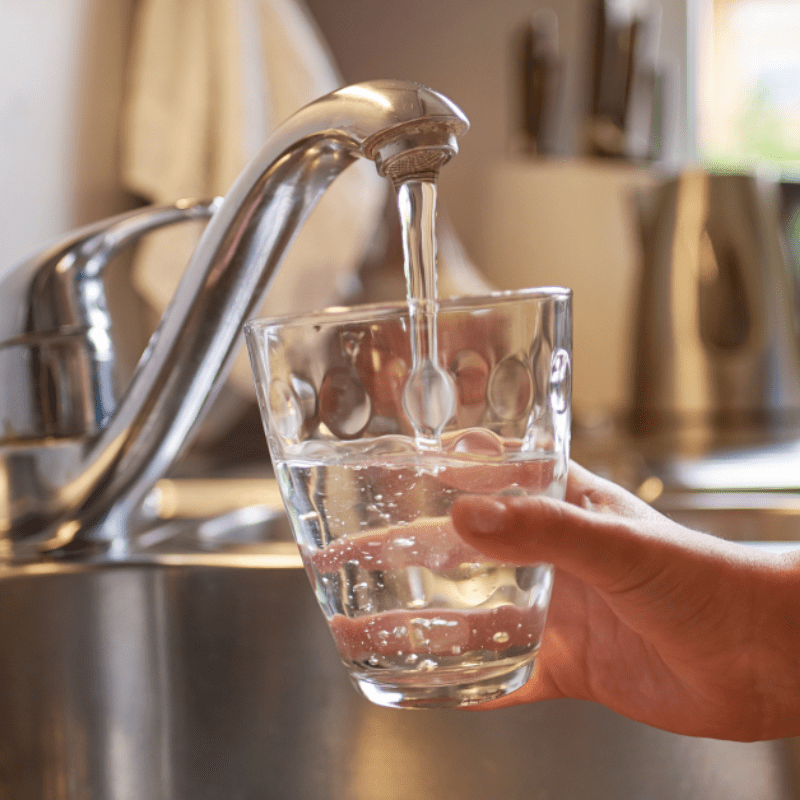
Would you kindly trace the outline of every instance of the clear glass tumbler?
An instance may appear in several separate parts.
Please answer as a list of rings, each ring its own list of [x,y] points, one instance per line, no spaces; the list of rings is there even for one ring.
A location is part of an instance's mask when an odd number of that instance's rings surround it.
[[[450,506],[461,494],[564,496],[569,457],[571,389],[571,292],[561,288],[544,288],[441,301],[435,321],[436,362],[411,358],[417,322],[406,304],[375,305],[246,323],[245,333],[274,469],[307,572],[342,659],[356,688],[376,704],[401,707],[456,707],[502,696],[522,686],[531,675],[543,632],[552,583],[552,566],[494,563],[462,542],[450,521]],[[427,402],[442,420],[431,428],[418,424]]]

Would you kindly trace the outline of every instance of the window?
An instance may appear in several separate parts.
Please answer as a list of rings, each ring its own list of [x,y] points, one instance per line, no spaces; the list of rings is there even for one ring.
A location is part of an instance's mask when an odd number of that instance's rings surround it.
[[[698,156],[707,166],[725,169],[754,169],[767,167],[785,177],[800,177],[800,0],[708,0],[698,20],[697,109]]]

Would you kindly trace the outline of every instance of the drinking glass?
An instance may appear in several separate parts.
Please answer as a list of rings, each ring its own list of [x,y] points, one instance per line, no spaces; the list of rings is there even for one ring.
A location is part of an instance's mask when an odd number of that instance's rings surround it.
[[[425,319],[428,349],[419,354],[419,320],[405,303],[331,309],[320,313],[247,322],[245,333],[267,439],[279,486],[309,579],[355,688],[375,704],[399,707],[456,707],[499,697],[520,688],[531,675],[542,637],[552,584],[552,567],[546,564],[524,565],[493,562],[460,539],[451,523],[450,507],[460,495],[547,495],[563,499],[569,459],[571,388],[571,292],[563,288],[542,288],[441,301],[434,317]],[[426,426],[417,418],[433,419],[438,414],[441,422]]]

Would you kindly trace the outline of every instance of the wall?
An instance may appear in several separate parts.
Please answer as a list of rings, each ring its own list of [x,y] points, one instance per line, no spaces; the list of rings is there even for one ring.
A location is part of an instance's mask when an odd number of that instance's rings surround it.
[[[60,0],[55,4],[38,0],[4,0],[0,30],[0,66],[4,79],[0,87],[0,172],[5,190],[0,200],[0,231],[3,243],[3,263],[10,263],[66,229],[130,205],[130,200],[116,188],[116,134],[132,0]],[[523,0],[505,0],[501,4],[484,0],[347,0],[307,0],[348,82],[378,77],[404,77],[427,84],[454,98],[474,123],[459,157],[443,176],[441,194],[468,249],[475,250],[474,232],[480,230],[476,203],[486,168],[507,149],[513,112],[513,83],[510,40],[520,23],[541,4]],[[584,100],[585,57],[589,38],[589,0],[555,0],[547,5],[558,12],[562,52],[568,55],[564,79],[565,100],[559,116],[559,147],[567,155],[578,148],[578,122]],[[685,75],[686,23],[683,3],[665,4],[661,51],[665,61],[673,65],[674,123],[680,132],[672,154],[679,159],[691,152],[685,112]]]
[[[117,130],[128,22],[132,0],[4,0],[1,11],[0,42],[0,134],[0,172],[4,189],[0,196],[0,238],[3,247],[0,268],[12,264],[67,230],[131,205],[131,199],[118,189],[116,177]]]
[[[581,115],[586,101],[586,61],[590,38],[591,0],[555,0],[551,2],[466,0],[405,0],[399,3],[394,0],[306,0],[331,47],[347,83],[381,77],[398,77],[418,81],[446,94],[463,108],[473,127],[463,140],[461,154],[442,174],[441,196],[465,245],[474,256],[480,251],[476,239],[483,227],[480,215],[480,198],[488,172],[507,151],[515,108],[512,39],[521,24],[538,8],[553,8],[558,14],[561,52],[565,55],[564,96],[558,123],[559,151],[565,155],[574,155],[579,149]],[[686,70],[687,28],[684,2],[664,2],[660,56],[670,70],[671,107],[670,119],[677,136],[668,144],[671,163],[688,158],[692,151],[686,111]]]
[[[638,241],[629,199],[632,192],[652,184],[652,169],[581,158],[581,125],[587,101],[587,60],[591,47],[592,0],[556,0],[552,2],[465,0],[405,0],[401,3],[390,0],[307,0],[348,82],[380,77],[400,77],[418,81],[446,94],[463,108],[472,126],[461,142],[461,152],[440,174],[440,201],[473,262],[499,288],[509,289],[548,284],[565,285],[574,290],[574,407],[578,420],[594,421],[624,410],[629,402],[632,313],[638,263]],[[564,60],[563,93],[557,119],[558,159],[516,159],[510,155],[516,107],[513,43],[521,25],[537,8],[552,8],[558,15],[560,51]],[[667,170],[690,157],[692,137],[686,111],[686,73],[687,29],[685,4],[664,2],[659,59],[669,70],[671,139],[667,140]]]

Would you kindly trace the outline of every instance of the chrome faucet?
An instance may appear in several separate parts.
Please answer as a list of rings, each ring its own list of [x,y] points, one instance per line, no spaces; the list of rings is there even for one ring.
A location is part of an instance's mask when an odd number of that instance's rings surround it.
[[[84,229],[0,278],[0,296],[7,309],[0,327],[0,558],[15,560],[95,554],[124,557],[130,539],[125,533],[140,524],[143,499],[182,452],[225,376],[235,354],[243,321],[261,306],[271,278],[295,234],[331,182],[358,157],[374,160],[379,173],[398,183],[410,178],[431,177],[457,152],[457,138],[469,128],[464,114],[445,97],[413,83],[386,79],[342,88],[302,108],[279,128],[221,201],[184,203],[132,212]],[[102,284],[102,270],[119,247],[152,229],[184,220],[210,218],[173,299],[123,393],[113,386],[114,348]]]

